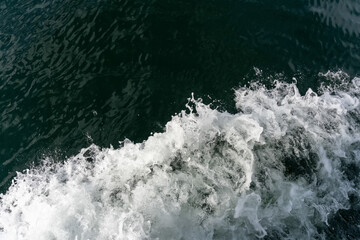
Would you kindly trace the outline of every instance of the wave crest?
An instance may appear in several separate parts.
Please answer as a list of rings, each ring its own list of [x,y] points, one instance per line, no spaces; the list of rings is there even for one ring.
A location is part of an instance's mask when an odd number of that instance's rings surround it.
[[[338,210],[352,208],[348,197],[352,194],[359,195],[358,174],[350,169],[359,168],[360,144],[359,79],[355,78],[349,87],[338,89],[326,89],[319,95],[309,89],[303,97],[295,85],[277,82],[274,88],[269,89],[260,84],[235,90],[237,113],[221,112],[193,98],[189,100],[194,106],[173,117],[167,124],[164,133],[156,133],[141,144],[125,140],[120,149],[102,148],[92,145],[61,164],[47,159],[42,167],[19,173],[7,193],[1,196],[0,213],[1,238],[10,239],[225,239],[284,238],[288,239],[325,238],[329,220]]]

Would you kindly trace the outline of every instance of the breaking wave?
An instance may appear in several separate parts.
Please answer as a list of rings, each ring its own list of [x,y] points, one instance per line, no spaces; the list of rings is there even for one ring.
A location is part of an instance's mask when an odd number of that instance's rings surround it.
[[[331,225],[329,221],[339,210],[351,208],[350,196],[359,196],[359,183],[360,135],[360,79],[356,78],[333,88],[323,88],[318,94],[309,89],[304,96],[300,94],[295,84],[277,82],[271,90],[258,83],[235,91],[238,113],[234,114],[213,109],[198,99],[190,98],[186,110],[175,116],[167,123],[164,133],[155,133],[142,143],[134,143],[126,139],[119,149],[98,147],[94,144],[62,163],[56,163],[48,157],[42,166],[19,173],[7,193],[0,197],[0,239],[7,239],[255,239],[259,238],[276,239],[325,239]],[[337,73],[326,73],[325,77],[335,78]]]

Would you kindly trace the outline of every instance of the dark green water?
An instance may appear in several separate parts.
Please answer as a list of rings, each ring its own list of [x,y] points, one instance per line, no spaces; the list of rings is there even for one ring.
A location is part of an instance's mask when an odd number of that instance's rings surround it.
[[[51,156],[57,161],[62,161],[93,143],[102,147],[119,147],[119,142],[127,138],[135,142],[142,142],[153,132],[163,132],[164,127],[174,114],[183,110],[192,92],[206,103],[211,102],[221,110],[236,112],[233,101],[235,96],[234,90],[256,79],[270,86],[276,74],[280,74],[277,78],[285,82],[293,82],[292,77],[297,78],[297,86],[303,95],[309,87],[316,91],[321,84],[330,84],[327,78],[319,76],[319,72],[342,70],[352,78],[360,74],[360,2],[353,0],[324,1],[286,0],[196,0],[96,0],[81,1],[59,0],[7,0],[0,3],[0,186],[3,193],[8,189],[16,172],[38,165],[45,156]],[[263,71],[263,77],[256,76],[254,67]]]

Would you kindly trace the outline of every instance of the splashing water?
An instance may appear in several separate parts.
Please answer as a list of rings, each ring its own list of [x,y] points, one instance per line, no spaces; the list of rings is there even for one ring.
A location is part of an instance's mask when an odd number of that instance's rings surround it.
[[[50,159],[46,159],[42,167],[19,173],[7,193],[1,196],[0,213],[0,239],[254,239],[258,238],[279,239],[300,239],[326,238],[325,230],[329,220],[339,209],[350,209],[349,195],[359,196],[359,174],[347,170],[359,166],[360,150],[360,112],[359,107],[360,79],[356,78],[349,84],[343,84],[341,88],[323,88],[320,96],[309,89],[303,97],[295,85],[277,82],[273,89],[268,89],[260,84],[253,84],[250,88],[243,87],[235,91],[238,113],[232,114],[212,109],[200,100],[190,99],[188,110],[176,115],[167,123],[165,133],[156,133],[142,143],[135,144],[126,139],[119,149],[108,148],[102,149],[94,144],[62,163],[55,163]]]

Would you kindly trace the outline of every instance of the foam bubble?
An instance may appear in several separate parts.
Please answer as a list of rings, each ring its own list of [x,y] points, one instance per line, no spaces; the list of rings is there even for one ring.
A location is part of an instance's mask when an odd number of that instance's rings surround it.
[[[359,88],[353,87],[344,90],[326,89],[319,95],[310,90],[302,97],[295,85],[277,82],[272,90],[258,84],[236,90],[236,106],[240,112],[233,114],[212,109],[199,100],[189,99],[194,107],[175,116],[167,123],[165,133],[155,133],[142,143],[134,143],[129,140],[124,141],[119,149],[101,148],[93,144],[62,164],[46,159],[42,167],[28,170],[24,173],[19,173],[7,193],[1,196],[0,213],[0,239],[250,239],[267,237],[272,238],[300,239],[325,238],[325,231],[329,218],[339,210],[350,208],[349,195],[360,192],[356,184],[358,173],[350,174],[346,169],[359,163]],[[353,84],[357,86],[358,79],[354,79]]]

